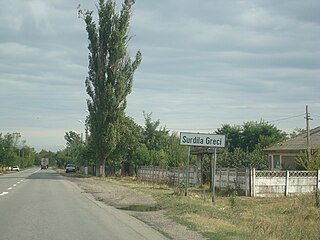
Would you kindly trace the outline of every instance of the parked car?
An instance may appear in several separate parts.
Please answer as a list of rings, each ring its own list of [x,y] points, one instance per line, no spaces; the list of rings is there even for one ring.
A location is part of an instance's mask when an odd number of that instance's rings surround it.
[[[19,166],[15,165],[16,166],[12,166],[12,171],[20,171]]]
[[[67,164],[66,169],[66,173],[71,172],[76,172],[76,168],[75,164]]]

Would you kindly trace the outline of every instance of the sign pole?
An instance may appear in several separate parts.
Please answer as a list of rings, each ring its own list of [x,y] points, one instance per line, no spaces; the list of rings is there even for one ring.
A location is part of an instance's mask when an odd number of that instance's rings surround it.
[[[214,202],[214,190],[213,185],[214,173],[213,175],[214,170],[213,167],[214,169],[213,164],[214,166],[213,161],[213,155],[211,152],[210,157],[210,162],[211,172],[210,170],[211,174],[211,185],[210,183],[211,187],[211,192],[212,202]]]
[[[212,175],[211,175],[212,177],[212,203],[215,203],[215,185],[216,181],[215,177],[216,167],[216,159],[217,157],[216,148],[214,148],[214,161],[211,153],[211,161],[212,171],[211,169]]]
[[[189,181],[189,170],[190,154],[190,147],[189,145],[188,150],[187,162],[186,167],[186,173],[185,188],[185,196],[187,196]]]
[[[213,154],[211,154],[211,176],[212,198],[212,202],[214,202],[215,194],[215,181],[216,161],[217,157],[216,148],[221,148],[225,147],[225,135],[209,134],[198,133],[180,132],[180,145],[182,145],[189,146],[188,153],[188,157],[186,165],[186,171],[185,192],[185,196],[187,196],[187,194],[189,183],[189,172],[190,146],[203,147],[210,147],[214,148],[214,161],[213,158]]]

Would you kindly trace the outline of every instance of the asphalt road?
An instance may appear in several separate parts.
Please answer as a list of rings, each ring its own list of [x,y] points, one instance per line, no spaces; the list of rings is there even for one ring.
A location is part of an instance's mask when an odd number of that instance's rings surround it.
[[[123,211],[119,210],[96,201],[86,193],[82,193],[80,189],[68,181],[63,179],[59,174],[52,170],[29,169],[24,171],[0,176],[0,239],[3,240],[65,240],[84,240],[93,239],[116,240],[121,239],[130,240],[153,239],[151,240],[166,239],[164,236],[140,221],[128,215]]]

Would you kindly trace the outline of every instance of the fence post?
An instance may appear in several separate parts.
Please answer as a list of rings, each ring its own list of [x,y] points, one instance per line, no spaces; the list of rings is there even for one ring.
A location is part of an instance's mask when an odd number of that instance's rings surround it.
[[[255,178],[256,172],[255,168],[252,168],[251,171],[251,196],[254,197],[255,197]]]
[[[235,184],[234,182],[235,186],[235,188],[236,190],[238,186],[237,185],[239,184],[238,179],[238,168],[236,168],[235,171],[235,176],[236,174],[235,179]]]
[[[250,188],[249,183],[250,173],[248,168],[246,168],[245,171],[245,196],[249,196],[250,192],[249,193]]]
[[[316,191],[315,189],[316,195],[316,205],[319,209],[320,205],[320,171],[318,168],[317,172],[317,176]]]
[[[286,170],[286,174],[285,189],[285,196],[288,196],[289,192],[289,172],[290,171]]]
[[[318,169],[317,172],[317,178],[316,189],[319,190],[320,190],[320,169]]]
[[[227,186],[229,189],[230,184],[229,183],[229,166],[227,169]]]
[[[219,188],[222,189],[222,170],[220,166],[219,171]]]

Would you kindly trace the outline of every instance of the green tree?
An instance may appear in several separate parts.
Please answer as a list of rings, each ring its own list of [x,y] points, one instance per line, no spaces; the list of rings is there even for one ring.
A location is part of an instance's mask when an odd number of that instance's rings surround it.
[[[240,148],[241,144],[242,133],[241,126],[232,126],[228,124],[224,124],[221,129],[220,127],[216,132],[216,134],[226,135],[225,136],[226,145],[225,147],[227,151],[232,152],[236,149],[239,148]]]
[[[262,150],[266,147],[279,142],[283,141],[287,137],[286,133],[278,129],[273,125],[267,123],[263,121],[257,122],[249,121],[251,122],[246,122],[241,126],[231,126],[227,124],[223,126],[215,132],[218,134],[222,134],[226,136],[226,147],[224,152],[219,157],[218,164],[223,167],[232,167],[241,168],[254,167],[258,169],[266,169],[268,166],[266,155]]]
[[[269,124],[263,121],[259,121],[261,122],[247,122],[243,124],[242,131],[242,135],[241,148],[250,152],[254,151],[257,147],[262,149],[273,144],[280,142],[286,139],[287,138],[287,134],[281,130],[277,129],[273,124]]]
[[[179,133],[174,132],[169,136],[168,141],[168,148],[167,152],[168,156],[168,161],[167,165],[171,167],[177,167],[181,166],[185,164],[186,158],[188,151],[189,150],[185,147],[180,145],[180,138],[178,134]]]
[[[21,138],[20,137],[20,134],[15,133],[9,134],[11,133],[8,133],[3,137],[2,142],[3,149],[4,155],[4,163],[3,161],[4,166],[9,166],[17,164],[19,164],[19,159],[18,152],[19,154],[19,149],[15,148],[16,142],[17,144],[17,139]]]
[[[147,113],[143,112],[145,120],[145,124],[144,131],[145,138],[144,142],[149,150],[155,150],[157,151],[162,150],[166,150],[168,146],[168,141],[169,131],[164,127],[160,126],[160,120],[153,121],[151,117],[153,113]]]
[[[260,170],[267,169],[268,167],[268,163],[266,154],[263,153],[261,149],[256,149],[252,152],[243,151],[242,149],[238,148],[233,151],[234,152],[225,151],[221,154],[218,155],[218,160],[217,165],[221,167],[243,168],[251,168],[253,167]]]
[[[20,157],[19,155],[20,161],[19,159],[20,164],[20,168],[24,168],[32,166],[38,163],[35,162],[36,154],[36,153],[35,149],[30,147],[26,145],[22,145],[24,146],[20,149]]]
[[[53,157],[52,156],[52,161],[54,161],[58,168],[64,168],[68,163],[70,159],[69,160],[69,156],[67,156],[67,152],[65,148],[64,150],[57,151]],[[51,160],[50,158],[50,163],[48,164],[51,164]]]
[[[140,166],[151,165],[150,154],[150,153],[145,144],[144,143],[140,143],[133,153],[132,156],[132,160],[134,164],[135,171],[137,174],[137,167]]]
[[[54,160],[55,153],[44,149],[43,149],[37,154],[36,155],[35,164],[38,165],[40,165],[42,157],[43,158],[48,158],[49,160],[49,166],[54,165],[55,165]]]
[[[310,171],[315,171],[319,169],[320,169],[320,152],[318,151],[316,151],[312,154],[311,155],[310,159],[308,159],[308,155],[307,151],[303,151],[300,155],[296,157],[296,163],[302,167],[304,169]]]
[[[226,148],[229,152],[233,152],[239,148],[246,152],[253,152],[256,148],[262,149],[266,147],[281,141],[286,140],[287,134],[281,130],[277,129],[274,125],[267,123],[263,121],[257,122],[249,121],[251,122],[246,122],[241,126],[231,126],[227,124],[223,126],[215,132],[218,134],[222,134],[226,136]]]
[[[84,153],[83,153],[85,149],[84,148],[84,143],[83,143],[81,135],[75,132],[71,131],[68,132],[67,131],[64,137],[66,141],[66,146],[67,146],[65,150],[65,156],[66,156],[69,163],[73,163],[78,165],[82,165],[84,161],[83,160],[82,158]]]
[[[114,174],[115,172],[117,167],[120,167],[121,160],[125,160],[130,161],[134,164],[135,164],[135,154],[139,146],[143,139],[143,128],[136,123],[135,123],[133,119],[129,117],[124,117],[121,121],[121,127],[119,131],[120,133],[120,140],[116,148],[113,152],[109,159],[108,164],[108,165],[112,167],[113,171]]]
[[[127,50],[129,38],[128,34],[131,9],[135,1],[133,0],[125,0],[122,6],[120,13],[116,12],[114,0],[99,0],[98,9],[98,26],[94,21],[92,16],[93,12],[88,10],[79,10],[79,16],[83,18],[86,24],[86,29],[88,34],[89,46],[89,69],[88,76],[86,80],[86,89],[90,99],[87,100],[89,115],[88,123],[90,131],[92,146],[95,152],[97,169],[96,175],[101,176],[105,176],[105,161],[115,149],[120,139],[119,129],[121,128],[120,121],[124,115],[124,111],[126,107],[126,97],[131,91],[134,73],[141,61],[141,55],[140,51],[137,52],[134,61],[132,61]]]
[[[21,140],[21,134],[19,133],[8,133],[4,135],[0,132],[0,167],[6,167],[14,165],[20,165],[20,168],[23,168],[31,166],[35,164],[35,160],[37,156],[35,149],[30,147],[26,145],[26,141],[25,140]]]
[[[2,133],[0,133],[0,167],[4,167],[5,155],[4,143],[2,135]]]

